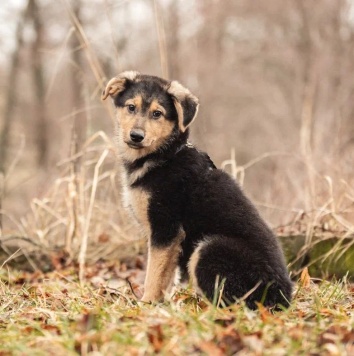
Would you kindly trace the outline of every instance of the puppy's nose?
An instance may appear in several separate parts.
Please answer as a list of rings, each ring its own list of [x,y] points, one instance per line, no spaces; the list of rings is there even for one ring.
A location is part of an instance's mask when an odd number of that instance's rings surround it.
[[[133,129],[132,131],[131,129],[130,136],[131,140],[136,143],[142,142],[145,136],[145,134],[143,130],[139,129]]]

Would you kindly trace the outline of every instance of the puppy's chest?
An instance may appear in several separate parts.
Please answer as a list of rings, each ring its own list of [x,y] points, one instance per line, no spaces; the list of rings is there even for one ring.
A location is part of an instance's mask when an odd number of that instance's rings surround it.
[[[122,175],[122,190],[123,206],[129,211],[131,215],[141,226],[147,235],[150,231],[150,225],[148,215],[149,201],[150,197],[148,192],[139,187],[131,187],[126,173],[124,172]]]

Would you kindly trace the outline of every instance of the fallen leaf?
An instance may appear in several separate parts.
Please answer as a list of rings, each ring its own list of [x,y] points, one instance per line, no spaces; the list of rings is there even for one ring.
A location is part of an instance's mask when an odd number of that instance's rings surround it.
[[[352,344],[353,347],[354,345],[354,330],[350,331],[349,331],[344,334],[343,341],[345,343]]]
[[[106,233],[105,232],[101,233],[98,237],[98,242],[101,243],[106,243],[110,241],[110,236]]]
[[[242,339],[242,335],[236,330],[231,326],[227,328],[219,335],[219,339],[218,346],[227,354],[235,354],[243,349],[245,346]]]
[[[266,322],[272,315],[264,305],[260,303],[257,303],[258,310],[260,314],[260,316],[263,322]]]
[[[59,335],[61,335],[61,331],[60,330],[57,326],[49,324],[43,323],[42,322],[41,327],[44,330],[50,331],[52,333]]]
[[[214,343],[210,341],[205,341],[201,343],[198,346],[199,349],[208,355],[213,356],[220,356],[224,355],[224,353],[221,348],[220,348]]]
[[[308,272],[308,268],[306,266],[302,271],[301,273],[300,280],[302,287],[303,287],[307,288],[310,287],[310,280],[311,282],[310,276]]]
[[[159,352],[162,349],[164,337],[161,326],[161,324],[157,324],[157,325],[150,326],[148,331],[147,334],[148,339],[150,343],[153,347],[155,352]]]

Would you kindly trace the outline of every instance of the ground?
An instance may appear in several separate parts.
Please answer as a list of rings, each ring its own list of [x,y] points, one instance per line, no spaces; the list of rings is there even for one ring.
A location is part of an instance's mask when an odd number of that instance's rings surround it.
[[[171,301],[156,305],[143,304],[137,301],[141,293],[141,286],[144,276],[142,259],[138,258],[126,263],[99,263],[85,268],[85,282],[78,280],[78,269],[76,265],[62,266],[58,264],[56,270],[45,274],[40,272],[32,273],[2,268],[0,278],[0,355],[48,354],[57,355],[141,355],[159,353],[169,355],[229,355],[233,354],[246,355],[354,355],[354,286],[344,280],[331,282],[311,279],[305,270],[296,285],[293,303],[289,309],[273,314],[261,306],[258,311],[251,311],[241,304],[228,309],[219,308],[196,296],[192,290],[186,289],[177,290]]]

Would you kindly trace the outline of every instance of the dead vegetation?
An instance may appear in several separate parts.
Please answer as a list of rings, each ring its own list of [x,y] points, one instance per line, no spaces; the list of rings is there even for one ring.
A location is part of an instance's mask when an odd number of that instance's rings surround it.
[[[5,269],[1,269],[0,296],[0,351],[4,354],[36,353],[62,355],[106,355],[110,354],[131,355],[145,354],[202,355],[288,355],[292,354],[323,355],[352,355],[354,346],[354,289],[345,280],[328,282],[311,279],[307,273],[303,273],[297,284],[294,301],[289,310],[273,314],[261,307],[257,312],[250,311],[241,304],[228,309],[220,309],[199,298],[189,289],[177,291],[171,302],[153,306],[140,303],[136,297],[141,296],[140,286],[144,274],[141,269],[143,265],[140,259],[117,263],[98,263],[85,270],[85,284],[80,283],[76,269],[72,267],[63,268],[58,265],[56,271],[48,273],[28,273]]]
[[[15,227],[1,237],[0,260],[1,264],[19,267],[30,271],[55,269],[55,264],[51,261],[63,258],[69,263],[79,262],[79,273],[82,280],[86,262],[90,264],[103,260],[107,261],[134,256],[145,251],[145,243],[136,226],[122,207],[121,202],[118,168],[115,163],[115,148],[113,142],[102,132],[97,132],[83,144],[82,150],[59,162],[61,173],[60,177],[55,179],[43,198],[34,198],[31,204],[31,211],[25,216],[18,220],[5,214],[4,216],[11,219]],[[324,278],[334,276],[341,278],[348,274],[351,280],[354,272],[354,244],[353,234],[354,228],[346,218],[346,210],[351,211],[351,195],[346,194],[338,204],[332,196],[324,206],[311,212],[294,211],[294,219],[286,225],[277,227],[276,232],[282,243],[292,275],[296,277],[305,267],[309,267],[313,276]],[[243,166],[238,166],[232,158],[221,165],[225,170],[231,165],[230,171],[242,185],[247,171],[258,159]],[[76,159],[80,159],[80,165],[76,165]]]

